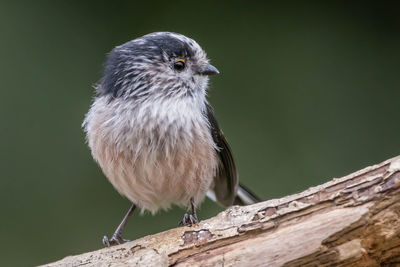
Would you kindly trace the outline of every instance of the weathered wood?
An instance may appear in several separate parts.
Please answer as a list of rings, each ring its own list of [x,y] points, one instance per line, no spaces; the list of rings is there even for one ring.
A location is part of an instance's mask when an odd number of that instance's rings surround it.
[[[322,185],[311,188],[301,193],[244,207],[234,206],[212,218],[203,221],[194,227],[180,227],[146,237],[121,245],[79,255],[67,257],[48,266],[221,266],[400,266],[400,156],[379,164],[368,167],[342,178],[332,180]]]

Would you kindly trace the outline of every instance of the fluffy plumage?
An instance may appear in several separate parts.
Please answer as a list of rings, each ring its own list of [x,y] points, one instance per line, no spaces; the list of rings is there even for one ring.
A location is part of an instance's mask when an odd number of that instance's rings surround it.
[[[209,63],[205,53],[194,40],[176,33],[161,32],[149,34],[126,43],[113,49],[108,56],[103,77],[96,88],[97,94],[83,124],[94,159],[98,162],[105,175],[119,192],[143,210],[154,212],[161,208],[167,209],[171,204],[189,206],[192,197],[195,205],[199,204],[204,198],[208,190],[214,191],[215,199],[227,206],[234,204],[237,194],[238,182],[236,169],[230,149],[218,126],[211,108],[206,100],[206,92],[208,84],[208,74],[216,71]],[[173,67],[178,59],[185,61],[185,68],[179,71]]]

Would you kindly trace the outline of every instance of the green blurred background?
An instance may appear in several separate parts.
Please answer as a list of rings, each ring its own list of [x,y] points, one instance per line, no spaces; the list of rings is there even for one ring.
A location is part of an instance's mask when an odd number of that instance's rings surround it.
[[[222,75],[212,77],[210,96],[220,123],[233,149],[242,181],[265,200],[294,193],[400,154],[399,119],[400,9],[396,2],[300,2],[291,3],[236,1],[165,1],[161,2],[105,1],[1,1],[0,5],[0,130],[1,204],[0,247],[2,266],[22,266],[43,264],[69,255],[102,248],[101,239],[104,234],[110,235],[129,207],[129,203],[113,189],[92,159],[80,125],[93,97],[93,85],[100,78],[105,54],[115,46],[150,32],[159,31],[175,31],[192,37],[202,45]],[[175,227],[183,214],[183,210],[174,208],[168,212],[161,212],[155,216],[135,214],[127,227],[125,236],[133,239]],[[210,217],[222,210],[207,199],[199,212],[202,219]]]

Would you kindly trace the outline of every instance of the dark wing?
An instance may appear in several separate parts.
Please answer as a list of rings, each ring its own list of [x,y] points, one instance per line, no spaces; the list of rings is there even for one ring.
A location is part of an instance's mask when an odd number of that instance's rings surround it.
[[[214,141],[218,148],[217,152],[220,162],[219,169],[215,178],[214,179],[214,187],[212,190],[214,193],[217,201],[224,206],[239,205],[247,205],[259,202],[260,200],[255,194],[239,183],[237,170],[230,147],[221,130],[215,117],[212,107],[208,103],[206,104],[207,110],[207,117],[210,124],[211,132]]]
[[[233,157],[231,150],[216,120],[212,107],[207,103],[207,117],[210,124],[211,132],[214,141],[218,148],[217,152],[219,157],[220,163],[219,169],[215,178],[214,179],[214,186],[213,190],[215,194],[216,198],[218,202],[225,206],[231,206],[234,202],[237,193],[238,183],[238,176],[235,163]]]

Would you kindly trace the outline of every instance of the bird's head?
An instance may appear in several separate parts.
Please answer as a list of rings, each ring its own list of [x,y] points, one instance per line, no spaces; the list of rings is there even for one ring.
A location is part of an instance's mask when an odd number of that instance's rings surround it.
[[[208,83],[208,76],[214,74],[219,74],[218,70],[210,64],[203,49],[193,40],[181,34],[166,32],[156,32],[141,37],[114,48],[109,54],[105,64],[104,75],[97,89],[98,95],[109,95],[113,98],[119,98],[140,100],[144,101],[148,99],[171,97],[190,97],[199,93],[204,94]]]

